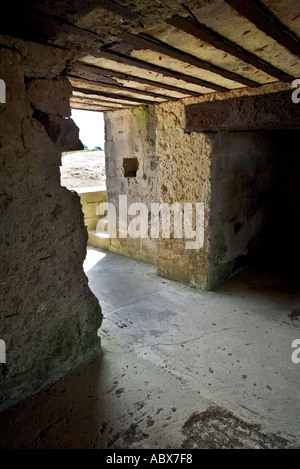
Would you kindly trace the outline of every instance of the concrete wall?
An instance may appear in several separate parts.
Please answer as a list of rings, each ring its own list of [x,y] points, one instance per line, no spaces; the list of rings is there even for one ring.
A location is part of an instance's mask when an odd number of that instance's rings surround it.
[[[171,239],[132,239],[122,239],[118,237],[111,241],[110,250],[131,257],[157,264],[158,274],[169,278],[207,288],[209,239],[208,230],[210,195],[210,156],[212,136],[203,134],[196,134],[189,135],[184,133],[184,102],[172,102],[157,106],[148,106],[132,109],[105,113],[106,131],[106,177],[108,196],[108,201],[118,207],[119,194],[128,195],[128,204],[135,202],[144,202],[150,210],[151,203],[182,203],[205,202],[205,242],[202,250],[187,250],[185,239],[174,239],[171,229]],[[123,168],[123,158],[138,157],[139,167],[136,178],[125,178]],[[173,226],[173,218],[170,225]]]
[[[118,215],[119,205],[119,194],[128,196],[128,205],[137,202],[142,202],[150,209],[150,203],[158,201],[157,181],[158,175],[158,160],[156,152],[156,117],[154,106],[148,106],[125,110],[120,110],[113,112],[105,113],[105,130],[106,138],[105,147],[106,169],[107,198],[116,208]],[[157,255],[157,239],[133,239],[129,237],[125,239],[119,237],[119,233],[116,238],[110,240],[110,251],[151,263],[156,263]],[[125,177],[123,164],[124,159],[138,158],[138,168],[136,177]]]
[[[158,189],[160,202],[164,202],[169,204],[180,203],[183,208],[185,203],[204,203],[205,209],[205,225],[204,244],[201,249],[186,249],[186,239],[159,239],[157,269],[159,275],[206,289],[208,276],[209,231],[208,227],[210,208],[211,184],[210,180],[211,152],[211,146],[214,138],[213,134],[203,134],[198,133],[188,134],[184,132],[185,122],[184,114],[185,110],[184,103],[179,101],[159,105],[156,110],[157,115],[156,148],[159,167]]]
[[[145,240],[115,239],[113,251],[132,257],[156,263],[159,275],[206,289],[214,288],[247,264],[266,257],[271,238],[280,242],[274,234],[274,228],[278,222],[278,209],[292,233],[299,234],[295,228],[299,220],[299,193],[294,175],[299,171],[296,161],[298,131],[198,132],[185,133],[185,104],[190,103],[203,103],[227,97],[249,96],[264,92],[262,88],[252,90],[235,90],[227,95],[218,93],[202,97],[127,110],[106,113],[107,145],[106,143],[108,201],[118,205],[117,199],[119,194],[128,194],[130,202],[134,201],[147,203],[156,202],[171,204],[176,203],[204,203],[205,208],[204,229],[204,244],[201,249],[194,250],[186,249],[186,239],[175,239],[171,231],[171,239]],[[124,157],[130,157],[138,155],[139,169],[136,178],[124,178],[122,163]],[[264,87],[266,94],[287,89],[287,85],[277,84]],[[286,241],[286,231],[277,229],[278,236]],[[154,254],[149,256],[149,246],[153,247]],[[288,216],[283,207],[290,207]],[[282,179],[281,172],[287,176]],[[291,179],[292,185],[286,185]]]
[[[0,281],[1,288],[0,338],[5,341],[7,362],[2,364],[0,380],[0,409],[33,392],[45,384],[58,378],[78,366],[91,360],[100,354],[100,345],[97,331],[101,323],[101,310],[98,302],[90,290],[82,266],[86,253],[87,233],[78,195],[60,186],[60,167],[61,151],[81,149],[77,128],[70,117],[69,97],[71,93],[70,84],[65,78],[59,78],[60,71],[64,68],[67,57],[66,52],[58,49],[0,37],[0,78],[5,80],[7,89],[6,104],[0,104]]]

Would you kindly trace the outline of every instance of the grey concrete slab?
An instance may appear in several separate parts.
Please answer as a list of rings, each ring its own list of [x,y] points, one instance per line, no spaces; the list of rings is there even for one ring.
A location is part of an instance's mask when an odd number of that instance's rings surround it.
[[[119,350],[130,356],[138,357],[146,362],[183,381],[186,388],[231,411],[240,418],[261,425],[268,432],[274,432],[299,443],[300,415],[300,366],[291,361],[291,342],[300,335],[299,321],[292,321],[287,315],[299,305],[300,295],[296,287],[289,288],[267,275],[261,274],[257,278],[257,271],[248,271],[237,276],[216,292],[203,292],[156,276],[154,266],[107,253],[106,261],[114,278],[113,283],[102,260],[89,273],[91,285],[103,306],[104,320],[100,334],[103,338],[103,348],[118,342]],[[112,310],[102,301],[103,291],[108,299],[118,296],[119,301],[113,300],[115,307],[123,302],[126,306]],[[94,283],[93,277],[101,274],[102,269],[101,284]]]
[[[297,288],[251,269],[238,275],[216,291],[205,292],[156,276],[155,266],[89,247],[85,267],[90,285],[103,307],[104,319],[99,334],[102,340],[103,356],[0,415],[0,448],[99,448],[124,449],[233,448],[275,448],[300,447],[300,364],[294,364],[291,359],[291,342],[300,337],[299,304],[300,296]]]

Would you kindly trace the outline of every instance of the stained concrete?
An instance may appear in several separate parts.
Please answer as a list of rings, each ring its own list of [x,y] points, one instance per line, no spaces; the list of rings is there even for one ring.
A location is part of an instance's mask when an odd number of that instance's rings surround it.
[[[209,265],[208,261],[209,249],[209,232],[211,173],[211,150],[214,134],[195,133],[191,135],[184,133],[185,119],[185,104],[181,101],[167,103],[156,106],[141,106],[132,110],[122,110],[105,113],[106,138],[105,151],[108,202],[113,204],[118,211],[120,194],[128,196],[128,205],[135,202],[143,202],[151,212],[151,203],[165,203],[169,204],[198,202],[205,204],[204,231],[204,246],[197,250],[186,250],[186,240],[174,238],[173,219],[171,225],[171,240],[163,237],[156,238],[133,239],[129,236],[123,239],[119,232],[117,238],[111,240],[110,251],[140,260],[156,264],[159,275],[206,289],[208,285]],[[139,166],[136,177],[124,177],[123,159],[137,157]],[[149,233],[151,232],[149,217]]]
[[[108,201],[119,210],[119,194],[128,195],[128,203],[143,202],[151,211],[151,203],[156,202],[169,204],[199,202],[204,204],[204,243],[201,249],[186,249],[186,240],[176,239],[171,229],[171,239],[163,238],[161,233],[158,239],[132,239],[129,235],[125,238],[117,231],[117,238],[111,240],[109,251],[148,262],[156,263],[158,275],[205,289],[213,289],[245,265],[264,248],[263,244],[271,213],[275,211],[275,229],[269,230],[268,244],[278,230],[278,221],[284,232],[294,231],[299,238],[297,226],[292,220],[298,220],[299,195],[292,175],[298,173],[296,166],[299,130],[259,130],[239,132],[214,132],[210,114],[209,132],[200,132],[201,128],[185,121],[190,108],[198,110],[202,120],[201,107],[216,110],[212,113],[215,117],[218,108],[221,121],[223,107],[230,110],[230,103],[247,107],[245,114],[247,122],[260,120],[256,110],[262,108],[252,104],[259,102],[270,103],[271,97],[284,96],[288,98],[287,107],[294,106],[290,98],[291,89],[285,90],[268,85],[265,89],[266,95],[261,95],[260,87],[247,96],[243,90],[231,92],[231,99],[224,101],[224,95],[217,100],[200,97],[193,104],[185,106],[191,100],[184,100],[105,113],[106,137],[106,168]],[[138,162],[136,177],[126,177],[124,173],[124,159],[136,158]],[[277,206],[293,207],[289,219],[283,210],[280,223],[277,214]],[[267,112],[267,128],[278,125],[278,120],[274,123]],[[282,186],[282,181],[287,181],[285,189],[278,194],[275,185]],[[282,155],[289,155],[289,164],[284,164]],[[285,224],[290,224],[293,229],[286,231]],[[281,243],[285,255],[286,243]],[[233,107],[229,116],[236,114]],[[245,122],[239,128],[248,128]],[[281,176],[283,169],[286,174],[285,179]],[[236,123],[228,128],[238,127]],[[297,251],[293,242],[292,250]]]
[[[300,321],[291,313],[299,307],[300,293],[298,287],[252,268],[236,276],[216,292],[204,292],[156,276],[155,266],[97,249],[89,248],[85,264],[90,286],[99,299],[103,308],[104,318],[100,334],[102,338],[103,356],[22,403],[0,415],[0,447],[67,448],[269,448],[299,447],[300,441],[300,366],[291,361],[291,342],[300,336]]]
[[[0,105],[0,317],[0,337],[6,344],[6,361],[0,373],[0,411],[28,396],[73,370],[99,356],[101,349],[97,331],[101,323],[101,309],[97,300],[88,288],[88,282],[81,267],[86,253],[87,234],[79,197],[60,185],[60,173],[61,153],[70,150],[81,150],[83,146],[79,139],[79,130],[70,117],[71,111],[69,101],[72,90],[67,78],[58,76],[65,65],[51,47],[34,47],[19,40],[12,40],[0,35],[0,75],[6,84],[6,102]]]
[[[158,158],[156,148],[156,117],[153,105],[145,107],[138,107],[132,110],[121,110],[104,114],[105,126],[105,155],[107,195],[108,202],[114,205],[118,214],[119,208],[119,195],[127,195],[128,206],[134,203],[144,203],[150,211],[151,204],[159,201],[157,185],[159,172],[158,167]],[[157,239],[134,239],[130,237],[123,238],[118,231],[118,236],[111,239],[110,251],[151,263],[155,263],[157,258]],[[135,177],[126,177],[124,169],[124,161],[130,159],[137,159],[137,171]]]

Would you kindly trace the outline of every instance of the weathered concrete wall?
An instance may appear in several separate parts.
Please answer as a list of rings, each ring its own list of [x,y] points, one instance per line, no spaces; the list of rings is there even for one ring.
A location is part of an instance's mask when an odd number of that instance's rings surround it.
[[[209,238],[208,225],[210,209],[210,187],[211,145],[214,138],[213,134],[203,134],[194,133],[190,135],[184,132],[185,121],[184,116],[184,102],[173,102],[157,106],[156,112],[158,120],[156,146],[159,163],[159,180],[158,189],[160,201],[169,204],[180,203],[183,208],[185,203],[204,203],[205,209],[204,244],[202,248],[195,250],[186,248],[186,239],[166,239],[160,238],[159,242],[157,268],[159,275],[206,289],[207,288],[208,268]]]
[[[156,118],[154,106],[140,107],[129,110],[121,110],[113,112],[105,113],[105,130],[106,138],[105,147],[106,169],[107,198],[116,208],[118,216],[119,208],[119,195],[127,195],[128,206],[136,202],[145,204],[150,212],[150,204],[158,201],[157,183],[158,171],[158,160],[156,152]],[[157,239],[144,239],[120,238],[117,231],[117,237],[110,242],[110,251],[151,263],[155,263],[157,258]],[[135,177],[125,177],[123,163],[126,158],[138,158],[138,169]],[[128,217],[129,222],[133,217]]]
[[[214,102],[222,108],[223,100],[245,97],[245,102],[249,102],[249,96],[279,92],[291,89],[291,84],[274,83],[253,89],[235,90],[229,93],[214,93],[197,98],[191,98],[138,109],[106,113],[106,138],[108,201],[118,205],[118,194],[128,194],[130,202],[155,202],[171,204],[178,203],[203,203],[205,207],[204,228],[204,244],[201,249],[186,249],[186,239],[175,239],[171,231],[171,239],[145,240],[118,239],[114,241],[114,251],[143,260],[149,260],[148,245],[156,246],[157,253],[151,257],[151,262],[156,262],[158,273],[162,276],[194,285],[203,289],[212,289],[250,261],[261,255],[271,221],[275,198],[276,163],[277,148],[281,147],[279,160],[285,152],[284,147],[278,145],[279,133],[267,131],[237,132],[233,133],[219,132],[197,132],[185,133],[185,104]],[[124,157],[134,157],[137,153],[140,163],[137,178],[124,178],[122,163]]]
[[[187,105],[186,108],[186,132],[199,131],[235,131],[291,129],[300,129],[300,108],[292,100],[291,88],[289,90],[261,95],[246,96],[228,99],[223,101],[216,101]]]
[[[118,207],[119,194],[128,195],[128,204],[139,202],[146,203],[150,213],[151,203],[182,204],[200,202],[205,203],[205,243],[201,250],[186,250],[186,239],[174,239],[172,228],[175,225],[171,216],[171,239],[165,239],[119,239],[111,240],[111,251],[157,264],[159,275],[206,288],[208,272],[208,227],[210,192],[210,159],[211,135],[197,134],[188,135],[184,133],[184,103],[173,102],[154,107],[150,106],[140,107],[133,110],[125,110],[106,113],[106,176],[108,195],[108,201]],[[123,158],[138,157],[139,167],[136,178],[124,178]]]
[[[62,151],[81,149],[81,144],[78,138],[78,129],[70,118],[69,100],[71,89],[67,80],[58,76],[68,58],[62,50],[1,37],[0,77],[5,80],[7,89],[6,104],[0,104],[0,282],[1,287],[0,338],[6,342],[7,363],[2,365],[0,380],[0,409],[21,398],[32,393],[43,385],[60,377],[79,365],[89,361],[100,354],[100,346],[97,330],[101,323],[101,310],[98,302],[90,290],[82,266],[86,251],[87,234],[78,195],[61,187],[59,166]]]
[[[219,133],[216,138],[212,150],[212,192],[210,225],[211,233],[209,286],[212,288],[221,283],[233,273],[258,257],[262,246],[265,241],[267,227],[270,221],[270,211],[273,202],[275,173],[275,165],[274,144],[271,132],[237,132],[233,133]]]

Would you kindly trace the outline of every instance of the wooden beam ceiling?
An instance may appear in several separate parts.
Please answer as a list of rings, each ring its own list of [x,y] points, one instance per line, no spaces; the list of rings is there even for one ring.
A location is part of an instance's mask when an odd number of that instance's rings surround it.
[[[89,103],[83,103],[82,101],[78,102],[75,102],[71,101],[70,104],[71,104],[71,108],[79,110],[86,110],[98,112],[112,111],[117,110],[114,108],[104,108],[98,105],[96,105]]]
[[[26,10],[26,14],[35,24],[41,16],[43,21],[47,18],[50,31],[59,29],[64,34],[75,35],[87,41],[83,46],[78,59],[69,64],[64,73],[71,79],[74,93],[82,93],[72,102],[78,106],[80,98],[85,101],[84,105],[99,99],[103,108],[109,107],[109,99],[120,105],[150,104],[192,96],[199,96],[203,93],[228,91],[232,87],[244,86],[254,88],[264,83],[264,79],[257,75],[258,83],[255,76],[258,70],[264,73],[266,82],[270,81],[270,77],[283,82],[289,82],[294,78],[287,67],[283,70],[269,62],[241,46],[238,40],[234,42],[221,34],[199,22],[191,10],[189,19],[176,14],[172,17],[165,16],[165,26],[170,25],[201,41],[200,47],[212,46],[217,50],[225,53],[223,61],[217,61],[218,65],[211,62],[210,56],[204,53],[203,59],[193,54],[193,48],[189,52],[180,49],[180,45],[173,46],[152,34],[135,27],[143,18],[143,14],[134,11],[111,0],[90,0],[86,3],[74,0],[77,6],[63,18],[60,11],[54,12],[61,16],[54,16],[43,2],[38,7],[39,11]],[[224,0],[224,2],[249,21],[258,29],[286,48],[288,53],[300,56],[300,47],[298,38],[258,0]],[[102,35],[96,27],[99,35],[80,21],[94,9],[99,8],[104,10],[133,25],[119,33],[115,42],[104,45]],[[238,59],[245,64],[251,65],[255,70],[243,77],[243,68],[234,68],[230,61]],[[153,52],[171,59],[158,64],[157,57]],[[52,40],[47,30],[45,35],[51,45]],[[81,28],[77,26],[77,21],[85,26]],[[144,51],[135,55],[135,51]],[[100,89],[93,89],[97,85]],[[229,67],[226,61],[228,56]]]
[[[83,78],[79,78],[68,73],[68,77],[71,81],[73,83],[77,84],[77,87],[81,89],[88,89],[94,92],[95,87],[108,89],[127,92],[131,94],[140,95],[161,99],[168,100],[176,100],[179,99],[169,95],[167,95],[149,91],[148,89],[146,90],[131,87],[121,83],[116,83],[114,84],[105,82],[88,80]],[[110,94],[116,96],[115,92]],[[73,88],[76,88],[76,85],[73,85]],[[120,96],[126,96],[125,94]],[[85,87],[82,86],[84,83]],[[102,93],[102,90],[99,91]],[[104,94],[106,91],[103,91]]]
[[[259,86],[259,83],[241,76],[235,73],[210,63],[185,52],[183,52],[171,46],[156,40],[154,38],[148,39],[128,33],[125,33],[120,37],[129,43],[137,46],[137,47],[151,50],[175,59],[196,67],[200,69],[207,70],[228,79],[244,85],[248,87],[254,87]]]
[[[90,100],[86,100],[86,102],[80,99],[72,98],[70,102],[71,107],[75,109],[90,110],[90,109],[96,111],[100,112],[109,111],[113,111],[117,109],[113,107],[103,106],[99,104],[95,104],[94,102]]]
[[[64,73],[72,82],[74,93],[83,93],[72,103],[79,106],[78,99],[93,101],[99,96],[106,105],[112,99],[121,107],[125,103],[151,104],[214,92],[224,92],[244,86],[253,88],[276,80],[288,82],[295,78],[300,69],[294,56],[300,57],[300,43],[296,33],[288,28],[278,12],[278,17],[260,0],[215,0],[220,9],[229,12],[222,34],[218,34],[218,18],[214,21],[214,0],[207,2],[192,2],[194,7],[178,2],[159,2],[157,6],[152,2],[148,6],[146,0],[126,2],[114,0],[10,0],[0,16],[0,33],[63,49],[73,58]],[[248,24],[250,30],[266,39],[262,58],[249,50],[251,43],[239,39],[239,33],[246,34],[243,24]],[[208,8],[212,13],[210,27],[200,23],[197,18],[204,18]],[[235,28],[235,20],[238,28],[233,40],[226,37],[228,28]],[[168,25],[173,26],[171,33],[177,35],[175,41],[168,41]],[[297,9],[292,1],[287,0],[287,8],[291,8],[297,17]],[[181,38],[185,42],[187,33],[190,37],[192,46],[180,42]],[[158,55],[162,55],[165,60],[157,61]],[[155,17],[153,28],[151,21]]]
[[[119,95],[121,94],[108,93],[100,91],[92,90],[85,90],[87,89],[73,87],[73,92],[79,92],[89,96],[91,95],[95,98],[96,97],[98,97],[98,99],[107,98],[118,100],[118,102],[126,101],[141,104],[154,104],[155,102],[156,101],[143,99],[139,97],[134,98],[129,96]],[[164,99],[167,100],[167,98]]]
[[[192,76],[193,75],[188,75],[166,68],[155,65],[145,61],[123,55],[116,52],[108,52],[102,50],[93,54],[93,56],[99,58],[103,58],[111,60],[115,62],[127,65],[148,71],[157,73],[166,77],[174,78],[178,80],[184,81],[188,83],[194,84],[212,90],[220,92],[227,91],[228,89],[224,87]],[[156,82],[160,84],[159,80]]]
[[[262,3],[256,0],[223,0],[241,15],[246,18],[267,35],[271,37],[279,44],[280,44],[296,56],[300,57],[300,46],[299,39],[282,23],[268,10],[265,7]]]
[[[106,69],[102,67],[87,65],[80,62],[76,62],[68,66],[65,73],[68,77],[70,75],[79,78],[83,78],[89,80],[98,81],[102,82],[109,77],[113,79],[115,77],[124,80],[130,81],[163,89],[180,93],[184,96],[190,95],[191,96],[200,96],[201,93],[185,89],[178,86],[175,86],[144,78],[113,70]]]
[[[131,107],[135,104],[125,104],[119,105],[116,103],[112,103],[104,102],[100,99],[97,99],[100,97],[85,96],[85,97],[74,95],[76,96],[72,96],[71,101],[71,102],[84,103],[88,104],[89,103],[100,106],[103,108],[119,109],[120,107],[125,108]],[[136,106],[140,105],[138,104],[140,103],[135,103]]]
[[[167,23],[213,46],[217,49],[221,50],[259,69],[281,81],[291,81],[294,77],[278,69],[267,62],[248,51],[212,30],[201,24],[179,16],[175,16],[167,21]]]

